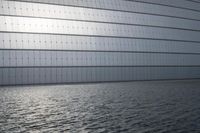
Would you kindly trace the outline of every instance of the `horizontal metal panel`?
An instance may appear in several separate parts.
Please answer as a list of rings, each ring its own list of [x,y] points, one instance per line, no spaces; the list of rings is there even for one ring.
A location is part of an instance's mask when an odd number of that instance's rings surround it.
[[[171,79],[200,78],[200,64],[199,60],[200,56],[200,22],[200,16],[199,5],[192,2],[175,0],[174,1],[166,0],[138,0],[130,2],[123,0],[63,0],[22,0],[14,1],[0,0],[0,81],[0,85],[35,84],[58,83],[93,82],[112,81],[152,80],[159,79]]]
[[[0,14],[8,15],[12,15],[32,17],[42,17],[47,18],[62,19],[73,20],[90,21],[105,22],[109,23],[130,24],[134,24],[152,26],[159,26],[166,27],[187,29],[200,30],[200,25],[198,21],[178,19],[179,18],[173,18],[160,16],[144,14],[133,13],[123,12],[119,12],[106,10],[92,9],[78,7],[62,6],[44,4],[28,3],[15,2],[11,1],[7,6],[9,7],[3,7],[10,9],[9,13],[7,14],[4,12],[0,12]],[[16,11],[20,9],[20,12]]]
[[[149,53],[124,53],[102,52],[79,52],[57,51],[17,51],[1,50],[0,52],[4,59],[2,63],[3,64],[0,64],[1,67],[26,66],[81,66],[166,66],[191,66],[200,65],[199,59],[200,55],[178,54],[171,54]]]
[[[28,68],[24,69],[20,68],[3,68],[5,69],[0,68],[0,76],[3,76],[4,78],[0,80],[1,85],[6,85],[39,84],[53,84],[64,83],[85,82],[92,82],[115,81],[126,81],[141,80],[176,79],[189,79],[200,78],[200,67],[183,67],[185,68],[179,67],[156,67],[152,68],[144,67],[132,67],[128,68],[124,67],[104,67],[100,68]]]
[[[170,6],[176,8],[180,8],[188,10],[196,11],[200,11],[200,5],[193,2],[188,1],[184,0],[185,1],[181,0],[172,0],[174,1],[170,0],[126,0],[129,1],[134,1],[141,2],[145,2],[149,4],[155,4],[163,6]]]
[[[132,52],[130,51],[137,52],[165,52],[172,53],[170,52],[181,53],[200,53],[200,47],[199,43],[186,42],[168,41],[141,39],[134,39],[112,38],[90,37],[73,36],[57,35],[47,35],[29,34],[25,34],[5,33],[0,33],[0,49],[10,49],[39,50],[45,50],[49,51],[54,50],[67,50],[80,50],[85,51],[83,50],[96,51],[111,51]]]
[[[89,22],[65,21],[67,20],[53,20],[33,18],[13,17],[5,17],[4,21],[6,28],[6,30],[0,29],[0,31],[12,32],[39,33],[48,34],[46,33],[55,34],[66,34],[75,35],[104,36],[125,37],[145,38],[162,39],[182,40],[191,41],[200,41],[200,32],[189,31],[173,29],[167,29],[151,27],[137,26],[122,25],[110,24],[95,23]],[[0,16],[0,19],[4,17]],[[15,23],[15,22],[15,21],[19,23]]]
[[[135,12],[151,14],[155,14],[159,15],[170,16],[186,18],[195,19],[200,18],[200,13],[178,8],[163,6],[152,4],[143,3],[126,1],[120,0],[111,0],[102,2],[102,0],[100,1],[101,0],[96,1],[96,5],[93,4],[94,0],[90,0],[86,2],[85,2],[81,0],[68,2],[69,1],[63,2],[60,1],[62,0],[55,0],[53,1],[41,1],[38,3],[46,3],[62,5],[82,6],[84,7],[95,8],[105,9],[123,11]],[[30,2],[29,0],[28,0],[23,0],[21,1]],[[37,4],[37,1],[31,0],[32,2],[36,2]]]

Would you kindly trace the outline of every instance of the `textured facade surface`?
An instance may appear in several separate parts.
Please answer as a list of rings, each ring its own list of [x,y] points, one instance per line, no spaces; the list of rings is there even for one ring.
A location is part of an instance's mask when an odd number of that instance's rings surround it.
[[[200,78],[200,1],[196,0],[0,0],[0,85],[46,84],[63,83],[92,82],[117,81],[147,80],[168,79],[189,79]]]

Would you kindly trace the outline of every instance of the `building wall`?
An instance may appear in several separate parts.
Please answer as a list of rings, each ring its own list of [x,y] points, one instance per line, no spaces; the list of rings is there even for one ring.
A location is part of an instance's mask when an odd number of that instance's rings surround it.
[[[44,84],[65,83],[90,82],[119,81],[146,80],[175,79],[189,79],[200,78],[200,1],[184,0],[87,0],[0,0],[0,85]]]

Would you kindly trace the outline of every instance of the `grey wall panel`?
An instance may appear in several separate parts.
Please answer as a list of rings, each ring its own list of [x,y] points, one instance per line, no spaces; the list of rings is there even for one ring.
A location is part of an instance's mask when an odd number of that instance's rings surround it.
[[[170,79],[183,79],[200,78],[200,20],[200,14],[199,5],[192,2],[177,0],[172,1],[168,0],[136,0],[132,1],[120,0],[69,0],[65,1],[61,0],[0,0],[0,85],[39,84],[62,83],[93,82],[118,81],[147,80]]]
[[[199,58],[200,60],[200,54],[171,54],[165,53],[167,54],[161,53],[134,53],[112,52],[77,52],[55,51],[28,51],[0,50],[1,55],[3,55],[3,61],[5,62],[0,61],[2,62],[0,67],[16,67],[31,66],[29,67],[38,66],[145,66],[155,66],[159,65],[164,66],[162,65],[171,66],[189,66],[200,65]]]
[[[51,5],[38,4],[34,3],[28,3],[15,2],[15,3],[14,5],[12,1],[7,5],[10,7],[4,7],[10,9],[9,13],[7,14],[0,13],[3,15],[11,15],[22,16],[51,18],[58,19],[77,20],[81,20],[103,22],[121,23],[130,24],[148,25],[151,26],[161,26],[165,27],[182,28],[187,29],[200,30],[200,25],[198,21],[194,21],[186,19],[184,20],[176,18],[171,18],[162,16],[143,14],[134,13],[122,12],[111,11],[95,9],[75,7],[70,7]],[[28,9],[33,11],[35,15],[32,14],[26,11]],[[36,9],[31,9],[30,7],[31,5],[35,5]],[[18,15],[16,11],[18,7],[21,12],[20,11]],[[17,6],[20,4],[16,4],[16,3],[20,3],[21,5],[22,6]],[[13,10],[12,11],[13,7],[17,8]],[[40,11],[40,13],[37,12]]]
[[[113,2],[109,1],[108,3],[106,0],[105,4],[102,4],[102,0],[100,0],[96,3],[98,3],[95,7],[95,5],[91,3],[95,0],[90,0],[87,4],[81,3],[84,2],[80,0],[77,4],[74,0],[71,4],[67,0],[65,4],[65,5],[82,6],[87,7],[91,7],[105,9],[109,9],[125,11],[139,12],[143,13],[143,12],[147,13],[158,14],[166,15],[180,17],[187,17],[193,19],[200,17],[200,15],[198,12],[194,12],[190,10],[186,10],[184,9],[171,7],[167,6],[163,6],[154,4],[143,3],[137,2],[118,0],[117,1],[115,0]],[[53,1],[53,3],[50,1],[41,1],[41,3],[49,3],[61,5],[62,4],[58,1]],[[7,4],[5,4],[5,6],[9,5],[7,3],[9,2],[2,2]],[[32,0],[33,2],[37,2],[38,1]],[[5,7],[4,11],[8,10]],[[24,1],[28,1],[26,0],[21,0]],[[40,14],[39,10],[38,13]],[[56,12],[55,15],[57,15]],[[54,8],[53,6],[52,8]],[[180,6],[180,3],[179,4]]]
[[[2,85],[7,84],[9,85],[10,83],[10,78],[9,80],[10,75],[10,72],[12,72],[8,69],[2,69],[2,74],[3,72],[2,76],[3,74]]]
[[[0,85],[4,84],[3,83],[3,77],[4,79],[3,74],[3,69],[0,69]]]
[[[57,43],[53,42],[51,43],[53,36],[53,35],[24,34],[2,33],[0,35],[0,40],[1,44],[0,49],[22,49],[55,50],[90,50],[111,51],[136,51],[165,52],[169,52],[190,53],[200,53],[200,47],[199,43],[189,42],[166,41],[162,40],[158,40],[138,39],[134,39],[114,38],[108,38],[90,37],[70,36],[70,40],[69,38],[68,40],[69,36],[62,35],[61,37],[64,41],[58,40],[57,39]],[[36,41],[36,36],[40,36],[43,40],[41,40],[41,45],[37,42]],[[21,37],[20,35],[24,36],[23,37],[23,45],[21,42]],[[4,45],[3,46],[4,42],[11,42],[8,44],[10,45]],[[11,36],[10,41],[8,37],[3,37],[6,36]]]
[[[91,81],[89,82],[94,82],[117,81],[121,81],[144,80],[148,80],[171,79],[178,79],[195,78],[199,78],[200,72],[200,67],[150,67],[152,68],[146,67],[116,67],[112,68],[112,67],[87,68],[83,68],[79,67],[81,68],[28,68],[24,69],[20,68],[6,68],[0,69],[3,73],[5,76],[3,82],[1,82],[1,85],[10,85],[33,84],[43,84],[50,83],[48,84],[63,83],[86,82]]]
[[[200,5],[189,1],[183,0],[172,0],[174,1],[168,0],[163,0],[165,1],[161,0],[126,0],[129,1],[134,1],[151,4],[155,4],[163,6],[170,6],[176,8],[180,8],[188,10],[197,11],[199,11],[200,7]]]
[[[107,36],[124,37],[145,38],[162,39],[175,40],[196,41],[200,42],[199,35],[200,37],[200,32],[194,31],[189,31],[174,29],[165,29],[157,27],[150,27],[134,26],[126,25],[106,24],[90,22],[79,22],[75,21],[57,20],[52,20],[33,18],[26,18],[10,17],[6,17],[4,24],[5,22],[6,24],[6,28],[5,32],[9,32],[36,33],[45,34],[49,33],[53,34],[78,35],[102,36]],[[19,21],[18,30],[12,28],[16,23],[13,22],[18,21]],[[50,20],[51,24],[49,26],[48,23]],[[4,17],[0,16],[0,19]],[[49,28],[46,27],[48,26]]]

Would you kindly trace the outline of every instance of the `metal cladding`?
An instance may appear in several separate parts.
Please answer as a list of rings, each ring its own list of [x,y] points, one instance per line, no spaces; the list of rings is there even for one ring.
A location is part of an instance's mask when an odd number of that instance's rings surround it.
[[[193,79],[200,78],[200,1],[184,0],[87,0],[0,0],[0,85],[58,84],[63,83],[98,82],[123,81],[148,80],[176,79]]]

